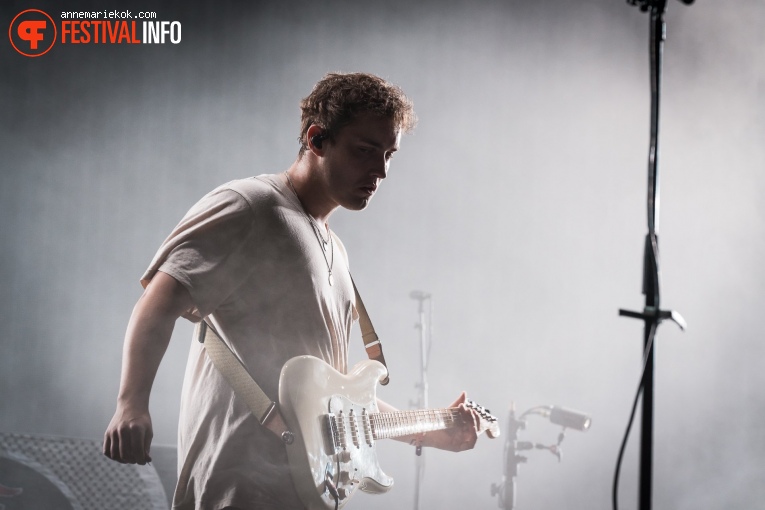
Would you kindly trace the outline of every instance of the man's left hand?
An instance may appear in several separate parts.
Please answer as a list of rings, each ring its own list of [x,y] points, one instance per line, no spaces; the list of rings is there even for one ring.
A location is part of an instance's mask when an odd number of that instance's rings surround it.
[[[426,433],[422,439],[422,446],[432,447],[444,450],[457,452],[471,449],[475,446],[479,433],[480,418],[475,411],[465,406],[467,398],[466,393],[463,391],[457,399],[448,407],[458,409],[458,414],[455,426],[448,429]]]

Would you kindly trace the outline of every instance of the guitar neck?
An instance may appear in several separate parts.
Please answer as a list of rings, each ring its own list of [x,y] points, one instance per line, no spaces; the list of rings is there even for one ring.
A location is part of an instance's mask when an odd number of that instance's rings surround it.
[[[458,422],[459,410],[454,408],[435,409],[404,411],[398,411],[386,413],[370,413],[369,418],[374,439],[392,438],[409,435],[421,434],[450,428],[456,426]]]

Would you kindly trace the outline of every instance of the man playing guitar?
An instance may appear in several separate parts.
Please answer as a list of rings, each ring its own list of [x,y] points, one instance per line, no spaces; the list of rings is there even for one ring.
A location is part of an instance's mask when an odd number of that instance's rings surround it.
[[[305,355],[315,356],[342,374],[348,373],[348,341],[358,313],[344,245],[328,226],[328,218],[339,207],[357,211],[366,208],[388,171],[391,157],[399,148],[401,134],[414,128],[415,118],[411,102],[399,88],[369,73],[327,74],[301,103],[302,115],[299,156],[286,172],[233,181],[214,189],[193,206],[162,245],[141,281],[145,289],[130,318],[124,343],[122,371],[116,411],[105,433],[104,454],[117,462],[145,464],[151,460],[152,426],[148,408],[152,383],[169,342],[176,319],[182,316],[196,322],[205,319],[246,366],[262,390],[276,401],[280,370],[289,359]],[[185,374],[179,428],[179,478],[172,507],[178,509],[304,509],[293,485],[284,444],[273,431],[284,427],[279,412],[263,427],[213,365],[203,344],[193,341]],[[454,451],[472,449],[477,440],[479,417],[466,405],[464,392],[450,407],[455,408],[456,427],[397,438],[414,444]],[[396,410],[380,400],[376,405],[381,413]]]

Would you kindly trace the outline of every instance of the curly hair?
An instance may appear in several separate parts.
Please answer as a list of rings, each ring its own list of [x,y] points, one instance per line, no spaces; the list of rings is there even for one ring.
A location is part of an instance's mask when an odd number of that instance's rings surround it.
[[[332,140],[341,128],[351,123],[361,114],[369,113],[393,120],[396,126],[404,132],[408,132],[413,129],[417,121],[412,102],[399,87],[371,74],[365,73],[328,73],[315,85],[311,93],[301,101],[301,131],[298,140],[301,145],[299,156],[303,155],[307,148],[306,134],[310,126],[315,124],[323,128],[326,138]]]

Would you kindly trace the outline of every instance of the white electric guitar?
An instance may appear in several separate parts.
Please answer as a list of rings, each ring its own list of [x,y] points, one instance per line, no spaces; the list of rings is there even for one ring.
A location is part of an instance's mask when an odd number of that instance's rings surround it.
[[[330,510],[342,507],[357,489],[374,494],[386,493],[393,486],[393,479],[383,472],[378,463],[375,447],[376,440],[445,429],[459,425],[459,410],[452,408],[378,413],[376,401],[376,384],[387,375],[387,369],[378,361],[366,360],[359,363],[345,376],[313,356],[299,356],[289,360],[282,369],[279,384],[279,409],[295,440],[286,445],[291,472],[296,489],[303,503],[311,510]],[[486,431],[489,437],[496,438],[500,434],[497,419],[481,407],[469,401],[468,406],[475,410],[481,421],[478,432]]]

